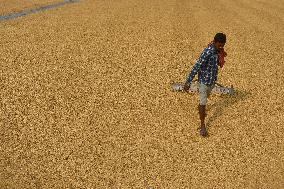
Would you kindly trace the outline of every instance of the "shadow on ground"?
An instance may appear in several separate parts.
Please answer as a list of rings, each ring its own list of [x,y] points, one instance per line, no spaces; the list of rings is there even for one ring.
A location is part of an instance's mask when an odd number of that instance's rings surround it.
[[[214,109],[213,115],[210,117],[209,118],[207,122],[207,127],[211,127],[212,122],[213,122],[221,116],[226,109],[227,108],[241,101],[243,101],[247,99],[251,96],[251,92],[244,91],[240,90],[236,90],[233,96],[226,95],[222,95],[220,96],[220,100],[213,104],[209,109]]]

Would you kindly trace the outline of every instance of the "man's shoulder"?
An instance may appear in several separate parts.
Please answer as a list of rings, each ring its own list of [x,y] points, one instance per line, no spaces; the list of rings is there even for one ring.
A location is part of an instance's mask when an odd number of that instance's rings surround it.
[[[203,51],[205,52],[212,53],[217,53],[216,48],[212,45],[207,46],[206,49],[205,47]]]
[[[205,48],[204,49],[201,56],[210,56],[216,54],[216,50],[210,46],[209,46]]]

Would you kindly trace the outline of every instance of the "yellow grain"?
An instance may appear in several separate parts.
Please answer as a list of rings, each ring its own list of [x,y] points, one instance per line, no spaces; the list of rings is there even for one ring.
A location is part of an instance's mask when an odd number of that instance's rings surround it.
[[[283,173],[283,91],[283,31],[283,14],[281,0],[267,1],[246,1],[242,0],[230,1],[174,1],[164,0],[86,1],[8,21],[1,22],[0,59],[0,143],[0,188],[180,188],[282,188],[284,184]],[[234,85],[237,93],[233,96],[212,95],[208,101],[206,123],[209,129],[209,138],[203,138],[199,136],[198,95],[172,92],[169,85],[173,81],[183,82],[202,50],[217,32],[227,33],[228,41],[225,47],[228,54],[224,68],[220,70],[219,82],[225,85]],[[1,13],[33,6],[36,1],[10,1],[4,10],[1,5]],[[46,3],[52,1],[40,1]]]

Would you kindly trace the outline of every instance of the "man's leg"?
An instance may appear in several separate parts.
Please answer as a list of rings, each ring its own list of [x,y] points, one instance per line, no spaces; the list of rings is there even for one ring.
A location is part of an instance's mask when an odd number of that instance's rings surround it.
[[[211,92],[215,86],[215,84],[213,85],[208,87],[207,90],[207,98],[208,100],[211,94]]]
[[[203,136],[207,136],[208,133],[207,132],[205,125],[206,109],[206,105],[199,105],[199,114],[201,122],[200,134]]]
[[[208,86],[204,85],[205,84],[200,84],[199,90],[200,98],[200,103],[198,107],[199,111],[199,115],[201,123],[200,132],[200,133],[202,136],[206,136],[208,135],[205,125],[206,110],[206,106],[208,94]]]

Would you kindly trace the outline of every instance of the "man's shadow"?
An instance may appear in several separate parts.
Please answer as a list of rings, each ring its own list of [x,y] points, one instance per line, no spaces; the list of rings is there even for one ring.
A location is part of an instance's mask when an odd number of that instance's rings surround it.
[[[231,95],[221,95],[220,97],[221,99],[212,105],[211,106],[209,109],[214,109],[213,115],[210,117],[209,118],[207,122],[207,126],[208,128],[211,127],[212,122],[213,122],[221,116],[226,108],[241,101],[243,101],[247,99],[251,96],[251,92],[244,91],[240,90],[235,90],[234,94],[230,96]]]

